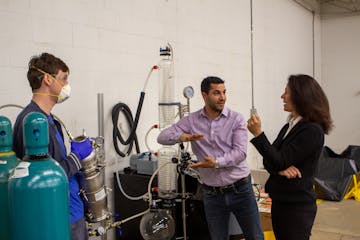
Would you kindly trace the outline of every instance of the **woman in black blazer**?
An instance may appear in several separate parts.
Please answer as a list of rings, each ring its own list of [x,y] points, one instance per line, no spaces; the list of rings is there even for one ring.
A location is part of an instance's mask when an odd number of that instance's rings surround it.
[[[320,85],[311,77],[307,75],[291,75],[288,80],[285,90],[281,97],[284,103],[284,111],[290,112],[289,121],[280,131],[275,141],[271,144],[262,130],[259,116],[254,113],[248,121],[248,129],[254,136],[251,142],[263,157],[263,163],[270,176],[265,185],[265,191],[269,194],[272,199],[272,223],[275,236],[277,240],[308,240],[310,236],[317,209],[316,202],[316,196],[313,188],[314,178],[314,174],[324,142],[324,133],[327,134],[332,127],[332,121],[330,115],[328,100]]]

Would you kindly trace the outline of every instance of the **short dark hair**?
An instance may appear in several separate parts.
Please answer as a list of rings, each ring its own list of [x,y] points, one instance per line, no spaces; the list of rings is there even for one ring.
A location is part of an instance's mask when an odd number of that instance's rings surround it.
[[[209,76],[204,79],[203,80],[201,83],[201,92],[205,92],[207,95],[209,92],[211,84],[223,84],[224,82],[225,81],[221,79],[221,78],[213,76]]]
[[[326,134],[332,129],[333,125],[332,120],[330,114],[330,110],[328,100],[324,92],[318,82],[312,77],[307,75],[300,74],[298,75],[293,75],[289,76],[288,81],[288,85],[290,92],[291,99],[296,109],[295,109],[298,114],[302,116],[304,121],[314,122],[320,124]]]
[[[28,67],[27,77],[30,85],[33,91],[34,90],[40,88],[41,84],[44,74],[37,70],[36,68],[37,68],[47,73],[56,75],[58,72],[60,70],[64,72],[69,72],[69,69],[67,65],[59,58],[58,58],[51,54],[47,53],[42,53],[41,55],[32,57],[29,62]]]

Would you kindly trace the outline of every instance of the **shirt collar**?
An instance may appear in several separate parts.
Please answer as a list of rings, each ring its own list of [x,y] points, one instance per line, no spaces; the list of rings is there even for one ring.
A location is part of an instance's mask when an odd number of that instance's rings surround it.
[[[48,116],[48,114],[40,108],[40,107],[35,101],[31,100],[30,103],[30,105],[34,106],[37,110],[46,116]]]
[[[229,109],[226,107],[224,107],[221,113],[217,118],[221,117],[222,116],[227,117],[229,114]],[[203,117],[208,117],[205,112],[205,107],[203,107],[200,112],[200,115]]]
[[[52,114],[50,113],[48,116],[47,113],[44,112],[35,101],[31,100],[30,104],[34,106],[36,106],[34,107],[38,109],[37,110],[46,116],[48,120],[51,124],[54,124],[54,118]]]
[[[295,118],[291,117],[289,117],[288,122],[291,127],[295,126],[303,117],[299,115]]]

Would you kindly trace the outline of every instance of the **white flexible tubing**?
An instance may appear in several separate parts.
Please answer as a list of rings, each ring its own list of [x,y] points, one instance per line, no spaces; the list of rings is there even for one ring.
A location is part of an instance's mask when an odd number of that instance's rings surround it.
[[[148,208],[148,209],[144,211],[129,217],[123,220],[115,222],[111,224],[111,227],[115,228],[116,227],[131,220],[144,215],[149,212],[150,212],[150,208]]]
[[[159,171],[162,168],[167,164],[168,164],[173,162],[168,162],[159,166],[155,172],[152,175],[149,181],[148,188],[148,192],[143,194],[144,195],[136,196],[136,197],[128,195],[124,190],[122,187],[119,175],[119,173],[117,170],[116,175],[117,179],[117,183],[121,192],[124,196],[130,200],[135,201],[143,199],[147,195],[149,195],[149,205],[151,205],[152,198],[151,193],[151,185],[153,180],[155,176]]]
[[[159,128],[155,125],[153,125],[147,132],[145,136],[145,144],[149,152],[155,152],[151,150],[148,144],[148,136],[152,129],[157,128]]]
[[[149,207],[148,209],[144,211],[129,217],[123,220],[118,221],[111,224],[111,227],[116,227],[126,222],[141,216],[146,214],[146,213],[150,212],[151,204],[152,202],[151,187],[153,180],[157,173],[166,165],[171,163],[173,162],[166,162],[158,167],[157,169],[152,175],[149,181],[148,186],[148,193],[147,193],[149,196]],[[118,171],[117,173],[118,183],[119,185]],[[119,188],[123,189],[122,188],[120,183]],[[145,193],[144,195],[140,197],[142,197],[146,195]],[[125,195],[124,192],[123,194]]]
[[[148,193],[142,194],[144,195],[136,196],[136,197],[128,195],[124,190],[122,187],[119,175],[119,174],[118,170],[116,173],[117,183],[122,194],[128,199],[133,201],[142,200],[147,194]]]
[[[150,79],[151,74],[153,71],[154,70],[158,68],[158,66],[156,65],[154,66],[150,69],[150,70],[148,74],[144,85],[143,91],[145,94],[145,90],[148,83],[149,77]]]

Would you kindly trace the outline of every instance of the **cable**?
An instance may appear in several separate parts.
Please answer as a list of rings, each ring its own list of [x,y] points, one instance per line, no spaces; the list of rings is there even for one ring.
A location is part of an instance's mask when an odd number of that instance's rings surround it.
[[[251,106],[250,115],[258,113],[257,112],[254,102],[254,55],[253,36],[253,2],[254,1],[250,0],[250,26],[251,44]]]
[[[252,109],[254,109],[254,78],[253,61],[253,49],[254,51],[253,44],[253,8],[252,4],[253,4],[252,0],[250,0],[250,24],[251,42],[251,82],[252,96],[251,101],[252,99]]]

